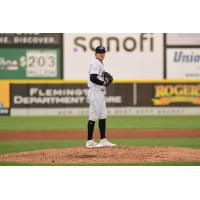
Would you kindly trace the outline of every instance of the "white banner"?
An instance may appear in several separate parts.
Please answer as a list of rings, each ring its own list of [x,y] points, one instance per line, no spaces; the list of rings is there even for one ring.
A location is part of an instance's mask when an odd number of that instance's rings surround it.
[[[200,33],[170,33],[168,34],[167,35],[167,45],[200,45]]]
[[[178,48],[176,49],[168,49],[167,52],[167,78],[170,79],[200,79],[200,48],[198,49],[195,48],[191,49],[182,48]]]
[[[89,67],[89,63],[95,58],[94,50],[96,46],[100,45],[104,45],[109,51],[106,55],[105,61],[104,62],[106,71],[109,71],[113,76],[115,80],[153,80],[151,79],[162,80],[163,78],[163,34],[143,33],[145,34],[140,33],[132,34],[134,33],[124,34],[111,33],[107,34],[80,34],[77,33],[73,34],[65,34],[64,39],[64,80],[87,80],[88,76]]]
[[[132,116],[130,115],[139,116],[164,116],[162,115],[169,116],[174,116],[172,115],[179,116],[192,115],[192,116],[196,115],[200,115],[200,108],[198,107],[193,108],[191,107],[109,107],[108,109],[107,107],[108,115],[111,116]],[[88,108],[84,108],[80,107],[81,108],[43,108],[45,109],[37,108],[11,108],[11,116],[88,116]]]
[[[27,63],[27,67],[26,76],[29,77],[56,77],[57,75],[57,55],[56,51],[52,50],[27,50],[26,55]]]

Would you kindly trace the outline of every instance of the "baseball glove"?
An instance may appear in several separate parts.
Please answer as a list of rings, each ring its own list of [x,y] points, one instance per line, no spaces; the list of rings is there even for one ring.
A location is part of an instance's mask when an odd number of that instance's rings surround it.
[[[104,70],[103,75],[104,81],[106,81],[106,87],[110,85],[113,81],[113,76],[109,73],[105,71]]]

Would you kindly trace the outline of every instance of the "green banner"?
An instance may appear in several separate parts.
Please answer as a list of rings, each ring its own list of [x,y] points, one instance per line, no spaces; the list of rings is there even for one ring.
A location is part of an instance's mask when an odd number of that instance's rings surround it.
[[[59,48],[45,49],[47,48],[39,48],[41,49],[35,48],[31,49],[25,48],[1,48],[0,51],[0,79],[60,79],[62,78],[61,73],[61,53]]]

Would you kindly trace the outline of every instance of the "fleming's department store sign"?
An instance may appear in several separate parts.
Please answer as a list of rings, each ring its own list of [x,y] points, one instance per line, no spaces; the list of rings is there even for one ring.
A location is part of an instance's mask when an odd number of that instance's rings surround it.
[[[156,105],[169,105],[173,103],[190,103],[194,105],[200,105],[200,84],[190,84],[192,85],[184,84],[170,84],[166,85],[158,84],[160,85],[155,85],[155,90],[154,97],[152,100],[155,106]]]

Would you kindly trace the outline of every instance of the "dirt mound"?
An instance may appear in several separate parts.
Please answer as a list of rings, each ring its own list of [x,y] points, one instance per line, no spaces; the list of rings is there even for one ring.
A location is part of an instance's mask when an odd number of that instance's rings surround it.
[[[198,149],[183,148],[171,147],[120,147],[106,148],[92,149],[88,149],[84,147],[75,147],[73,148],[53,149],[25,152],[5,154],[0,154],[0,161],[9,162],[15,162],[38,163],[80,163],[84,164],[91,163],[131,163],[154,162],[185,162],[200,161],[200,150]]]

